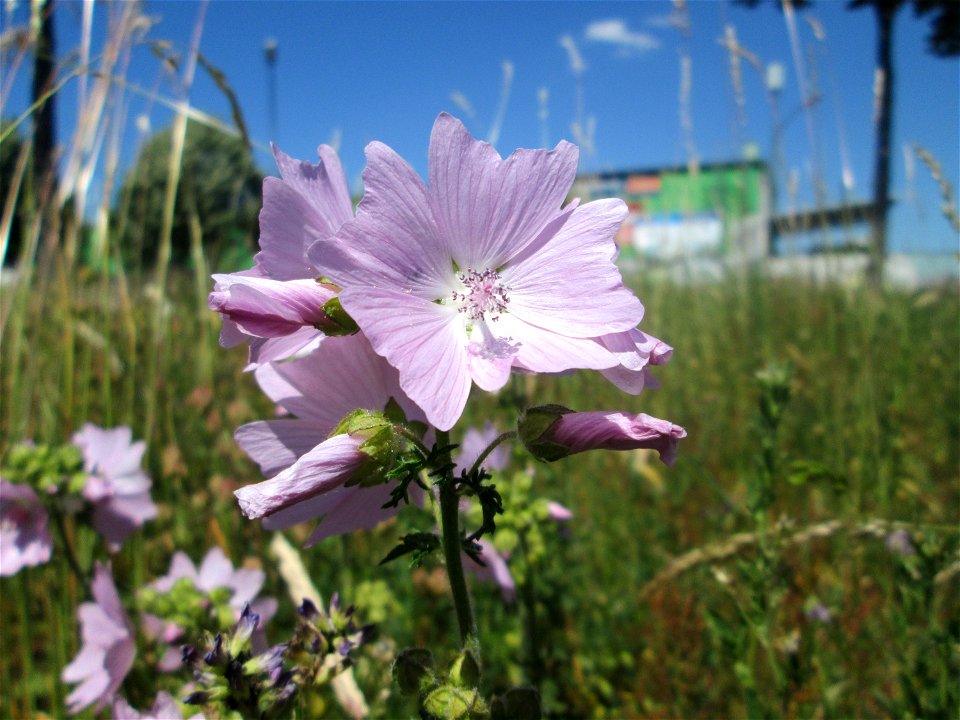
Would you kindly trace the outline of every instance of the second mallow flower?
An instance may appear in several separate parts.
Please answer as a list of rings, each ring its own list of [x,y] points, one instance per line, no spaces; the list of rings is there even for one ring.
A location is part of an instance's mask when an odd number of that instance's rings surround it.
[[[529,452],[541,460],[551,462],[576,453],[595,449],[616,450],[651,449],[656,450],[664,464],[673,465],[678,442],[687,435],[685,429],[668,421],[643,414],[634,414],[615,411],[576,412],[560,405],[546,405],[527,409],[518,420],[519,437]]]

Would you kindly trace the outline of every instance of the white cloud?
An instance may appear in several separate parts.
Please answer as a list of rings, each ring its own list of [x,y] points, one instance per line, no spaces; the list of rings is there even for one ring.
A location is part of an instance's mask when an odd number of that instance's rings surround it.
[[[619,49],[629,51],[633,53],[649,51],[661,47],[658,39],[647,33],[630,30],[622,19],[610,19],[591,22],[585,30],[585,38],[590,41],[607,43],[617,46]]]
[[[577,46],[572,36],[568,34],[559,38],[558,42],[567,52],[571,70],[576,75],[581,74],[585,68],[585,64]]]

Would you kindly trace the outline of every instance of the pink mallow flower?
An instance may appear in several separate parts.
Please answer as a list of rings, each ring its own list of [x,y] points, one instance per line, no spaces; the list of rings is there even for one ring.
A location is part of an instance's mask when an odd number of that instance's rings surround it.
[[[628,211],[619,198],[561,207],[577,173],[578,147],[563,141],[553,150],[518,150],[504,161],[491,145],[474,139],[460,121],[444,113],[434,122],[429,151],[429,185],[423,183],[408,164],[388,146],[375,141],[366,147],[365,192],[355,219],[345,223],[332,241],[319,240],[307,252],[315,267],[343,288],[339,300],[378,352],[399,370],[401,387],[439,430],[450,430],[462,413],[472,384],[491,392],[506,384],[512,367],[533,372],[557,372],[577,368],[604,369],[620,365],[618,358],[594,338],[632,330],[644,315],[641,303],[625,286],[614,260],[616,247],[613,239]]]
[[[89,475],[81,494],[94,505],[93,525],[105,539],[111,552],[118,551],[125,539],[146,521],[156,516],[157,509],[150,496],[151,480],[140,467],[146,444],[142,441],[133,442],[130,428],[124,426],[107,430],[88,423],[72,437],[72,443],[81,450],[84,460],[84,470]]]
[[[671,466],[675,459],[677,443],[688,434],[683,428],[668,421],[646,415],[609,411],[575,412],[556,404],[527,409],[518,422],[520,439],[531,453],[540,460],[554,461],[575,453],[598,449],[614,450],[655,449],[664,463]]]
[[[80,652],[62,672],[62,680],[67,683],[80,683],[66,699],[69,712],[74,714],[91,705],[95,713],[115,699],[119,688],[133,663],[136,652],[134,629],[122,605],[108,567],[97,562],[91,587],[95,602],[81,604],[78,610],[83,644]]]
[[[316,240],[332,237],[345,221],[353,217],[353,208],[345,176],[337,154],[332,148],[322,145],[318,148],[320,162],[315,165],[292,158],[273,147],[281,178],[267,177],[263,184],[263,206],[260,216],[260,249],[252,269],[236,273],[214,275],[215,288],[209,297],[209,307],[222,315],[223,323],[220,341],[224,347],[231,347],[245,341],[250,343],[251,368],[257,364],[307,354],[318,346],[325,333],[336,334],[343,330],[338,320],[324,312],[324,305],[336,295],[337,287],[316,281],[320,274],[306,256],[306,250]]]
[[[260,365],[254,374],[263,392],[296,417],[259,421],[242,426],[235,434],[236,441],[270,479],[235,491],[242,511],[249,518],[264,518],[264,526],[274,531],[317,518],[324,518],[305,543],[307,547],[329,536],[375,526],[398,512],[398,508],[382,508],[390,498],[392,485],[382,482],[347,484],[367,472],[374,461],[362,446],[370,433],[346,432],[330,435],[345,416],[359,409],[382,412],[393,399],[409,420],[424,421],[424,414],[400,389],[397,371],[375,353],[362,333],[323,343],[307,357],[283,363]]]
[[[53,541],[47,528],[48,516],[39,498],[33,488],[28,485],[10,483],[0,477],[0,576],[12,576],[25,567],[40,565],[50,560]]]

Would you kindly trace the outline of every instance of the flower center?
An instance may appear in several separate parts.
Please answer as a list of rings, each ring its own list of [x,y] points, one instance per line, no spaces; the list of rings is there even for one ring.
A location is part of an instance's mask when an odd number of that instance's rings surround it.
[[[463,292],[453,291],[452,296],[453,301],[458,304],[458,312],[465,313],[470,320],[482,320],[488,313],[491,321],[496,321],[499,317],[500,313],[504,312],[509,301],[506,288],[501,284],[499,275],[495,270],[489,269],[481,272],[470,268],[456,274],[463,286]]]

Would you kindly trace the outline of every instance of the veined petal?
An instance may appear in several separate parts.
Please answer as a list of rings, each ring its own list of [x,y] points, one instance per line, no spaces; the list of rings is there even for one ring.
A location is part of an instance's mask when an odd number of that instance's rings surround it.
[[[320,145],[317,150],[320,162],[316,165],[290,157],[275,146],[271,146],[283,182],[294,189],[310,202],[312,226],[328,237],[334,235],[342,224],[353,216],[353,207],[345,175],[336,151],[330,146]]]
[[[453,277],[450,254],[440,238],[426,199],[426,189],[412,168],[396,153],[383,143],[373,142],[366,147],[367,166],[363,173],[364,197],[359,206],[356,219],[344,224],[337,234],[335,243],[322,243],[310,249],[310,258],[323,272],[344,287],[360,284],[409,290],[432,300],[446,295]]]
[[[279,419],[275,420],[259,421],[246,424],[237,429],[234,434],[235,441],[260,467],[262,473],[267,476],[271,476],[291,466],[296,460],[325,439],[333,427],[329,424],[297,419]]]
[[[256,371],[256,378],[261,388],[272,400],[300,418],[327,426],[327,434],[348,413],[358,408],[382,411],[391,396],[399,403],[409,419],[423,419],[423,415],[401,390],[397,371],[375,352],[367,338],[359,333],[351,336],[326,338],[317,350],[306,357],[288,362],[261,366]],[[351,312],[350,308],[344,302],[344,307]]]
[[[566,448],[570,454],[596,449],[625,450],[644,448],[657,450],[662,461],[669,466],[674,462],[678,441],[688,435],[684,429],[670,422],[647,415],[616,412],[595,411],[591,412],[571,412],[561,415],[545,432],[543,439]]]
[[[296,463],[269,480],[241,488],[234,493],[245,516],[252,519],[267,515],[316,495],[326,492],[345,483],[361,468],[369,457],[360,450],[361,441],[348,435],[339,435],[326,440],[298,459]]]
[[[431,135],[429,154],[429,200],[449,252],[460,267],[498,268],[534,240],[543,226],[558,213],[576,175],[579,153],[576,146],[562,140],[553,151],[519,149],[503,161],[491,144],[474,139],[460,121],[442,112],[436,120]]]
[[[297,359],[308,355],[319,347],[321,342],[325,340],[327,336],[310,326],[302,326],[294,332],[281,337],[263,338],[253,338],[244,334],[244,339],[250,341],[249,364],[245,369],[249,371],[264,363]]]
[[[259,215],[260,229],[260,251],[255,257],[255,263],[264,275],[279,280],[306,279],[316,277],[317,271],[307,258],[306,249],[316,240],[328,237],[324,228],[315,227],[315,213],[308,198],[280,179],[268,176],[263,183],[263,206]]]
[[[339,492],[337,504],[331,508],[304,543],[304,547],[310,547],[325,538],[358,530],[372,528],[389,519],[399,512],[399,507],[389,508],[381,507],[391,498],[392,482],[368,487],[356,487],[344,488]]]
[[[504,284],[509,287],[510,313],[532,324],[570,337],[594,337],[633,329],[643,317],[643,307],[634,294],[623,285],[621,273],[613,261],[615,250],[613,237],[628,212],[621,200],[601,200],[577,207],[552,238],[536,251],[505,267],[501,274]]]
[[[399,291],[375,288],[347,288],[340,295],[342,304],[361,327],[375,350],[399,371],[400,385],[410,399],[422,409],[430,423],[440,430],[450,430],[462,413],[470,388],[470,376],[467,370],[466,338],[461,317],[452,309]]]
[[[276,337],[291,334],[305,326],[314,326],[329,320],[322,306],[336,295],[334,290],[311,279],[283,281],[247,276],[213,275],[217,288],[209,295],[209,307],[235,323],[246,334],[259,337]]]
[[[498,321],[498,331],[502,337],[520,345],[514,360],[514,365],[537,373],[551,373],[574,369],[602,369],[618,365],[614,355],[592,339],[567,337],[530,324],[517,318],[510,313],[505,313]]]

